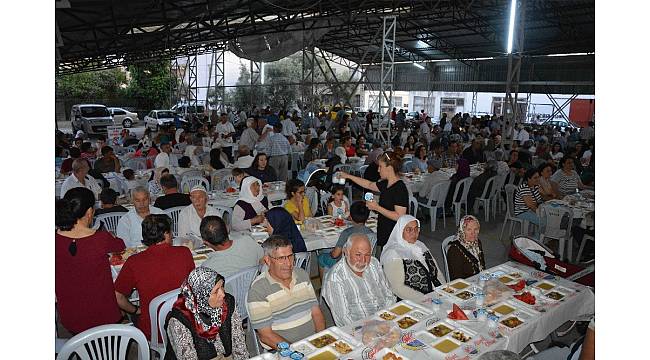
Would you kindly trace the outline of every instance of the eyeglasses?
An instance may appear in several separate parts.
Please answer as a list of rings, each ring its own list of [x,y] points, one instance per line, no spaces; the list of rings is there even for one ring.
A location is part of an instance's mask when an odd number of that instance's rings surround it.
[[[292,254],[284,256],[280,256],[276,257],[269,255],[268,256],[272,259],[276,260],[277,261],[284,262],[288,261],[293,262],[295,254],[292,253]]]
[[[419,226],[417,227],[405,227],[405,231],[408,233],[412,233],[419,232],[420,228]]]

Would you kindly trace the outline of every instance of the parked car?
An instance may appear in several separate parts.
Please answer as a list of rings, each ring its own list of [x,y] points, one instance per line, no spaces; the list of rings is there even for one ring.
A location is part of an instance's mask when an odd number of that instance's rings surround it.
[[[70,118],[71,120],[71,126],[74,133],[80,130],[89,135],[107,134],[107,126],[110,126],[114,125],[113,119],[109,111],[105,105],[95,104],[77,104],[72,106]]]
[[[419,118],[419,113],[415,111],[411,112],[408,112],[405,119],[408,121],[415,120],[413,119]]]
[[[194,101],[193,103],[189,104],[185,103],[180,103],[173,106],[169,109],[182,117],[188,115],[193,115],[197,116],[201,121],[205,116],[205,106],[202,104],[195,105]]]
[[[563,119],[550,119],[545,121],[540,125],[544,127],[549,126],[557,127],[558,125],[561,129],[561,131],[566,131],[567,128],[572,128],[577,129],[581,128],[576,124],[570,121]]]
[[[169,126],[174,124],[176,114],[170,110],[152,110],[144,119],[145,127],[153,130],[154,131],[158,131],[159,127]]]
[[[114,123],[117,124],[121,124],[125,128],[130,128],[139,122],[138,114],[134,112],[129,111],[122,108],[112,107],[107,110],[112,114]]]

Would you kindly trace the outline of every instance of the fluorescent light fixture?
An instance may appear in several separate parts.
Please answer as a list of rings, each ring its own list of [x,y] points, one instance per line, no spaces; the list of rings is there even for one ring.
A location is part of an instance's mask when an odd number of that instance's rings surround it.
[[[413,65],[418,68],[420,69],[424,69],[426,68],[422,65],[414,62]]]
[[[260,79],[262,86],[264,83],[265,72],[264,69],[264,62],[261,62],[260,75]]]
[[[550,54],[545,56],[551,57],[555,57],[572,56],[580,56],[589,55],[593,55],[596,53],[592,52],[589,52],[585,53],[573,53],[555,54]]]
[[[517,0],[511,0],[510,15],[509,22],[508,39],[507,52],[509,55],[512,51],[513,43],[514,30],[514,26],[516,13],[516,4]]]

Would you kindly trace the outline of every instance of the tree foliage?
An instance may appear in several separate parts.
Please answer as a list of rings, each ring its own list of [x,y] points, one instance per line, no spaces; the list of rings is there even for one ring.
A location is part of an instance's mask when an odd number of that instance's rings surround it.
[[[63,75],[57,78],[57,86],[62,95],[67,98],[84,99],[109,99],[124,96],[125,92],[122,87],[127,83],[126,73],[120,68],[80,73],[75,74]]]
[[[161,61],[159,62],[153,62],[130,65],[128,69],[131,76],[131,80],[126,90],[127,95],[138,100],[138,107],[142,109],[159,109],[168,108],[172,105],[170,102],[170,84],[177,87],[177,82],[171,74],[169,65],[167,61]]]

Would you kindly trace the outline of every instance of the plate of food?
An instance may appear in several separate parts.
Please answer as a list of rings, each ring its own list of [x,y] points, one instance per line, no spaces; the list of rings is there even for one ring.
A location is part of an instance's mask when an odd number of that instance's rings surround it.
[[[334,360],[338,359],[339,356],[332,349],[328,348],[325,348],[327,349],[320,350],[311,355],[308,356],[307,359],[312,360]]]
[[[436,324],[432,327],[428,328],[426,331],[436,337],[442,337],[452,332],[453,328],[452,326],[441,322],[437,324]]]
[[[547,291],[552,289],[556,287],[556,285],[550,282],[544,281],[541,282],[535,285],[534,286],[542,290]]]
[[[466,288],[470,287],[470,284],[462,280],[458,280],[448,285],[451,287],[457,290],[462,290]]]
[[[456,340],[461,341],[459,342],[465,343],[471,340],[472,336],[469,332],[463,329],[456,329],[458,330],[453,330],[451,333],[451,337]]]
[[[457,297],[463,300],[467,300],[475,296],[474,295],[474,294],[468,291],[463,291],[456,294],[454,295]]]
[[[353,351],[354,350],[352,346],[345,341],[341,340],[339,340],[332,345],[332,348],[341,355],[344,355],[349,353]]]
[[[501,324],[511,329],[513,329],[523,324],[524,322],[523,320],[516,316],[510,316],[500,321]]]
[[[388,312],[384,311],[383,311],[378,315],[380,319],[388,321],[393,320],[397,318],[397,316]]]
[[[395,323],[391,322],[376,320],[370,320],[364,324],[361,331],[362,335],[362,342],[364,345],[372,348],[378,350],[385,347],[392,347],[399,342],[401,334],[399,328]]]
[[[504,275],[498,278],[500,282],[504,284],[508,284],[516,280],[514,279],[508,275]]]
[[[308,355],[315,352],[317,349],[312,345],[308,342],[303,340],[290,345],[292,346],[289,347],[294,351],[300,352],[301,353],[305,355]]]
[[[334,333],[328,330],[324,330],[324,331],[317,334],[311,338],[307,340],[310,344],[319,349],[334,343],[339,340]]]
[[[409,359],[405,357],[388,348],[383,348],[378,352],[374,355],[374,359],[377,360],[407,360]]]
[[[545,294],[546,299],[547,298],[556,301],[562,300],[566,295],[558,291],[550,291]]]
[[[454,294],[457,290],[451,287],[447,286],[446,286],[442,288],[442,292],[443,291],[446,293],[450,294]]]
[[[400,304],[388,310],[391,312],[398,315],[404,315],[414,309],[404,304]]]
[[[516,310],[514,307],[502,302],[492,307],[491,309],[500,316],[504,316],[509,314],[515,311]]]
[[[207,256],[205,255],[197,255],[193,256],[194,261],[199,261],[206,260],[207,258]]]
[[[417,320],[409,316],[404,316],[404,317],[398,320],[397,322],[398,326],[402,329],[407,329],[419,322]]]
[[[457,349],[461,345],[455,341],[453,341],[449,339],[445,339],[443,340],[438,342],[432,346],[435,349],[440,352],[444,354],[446,354]]]

